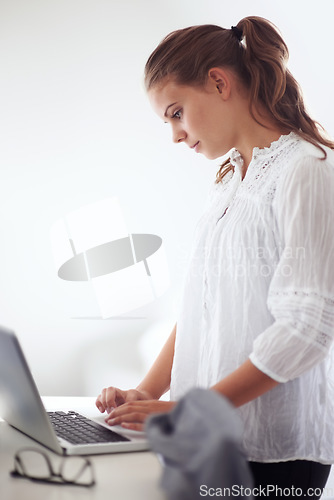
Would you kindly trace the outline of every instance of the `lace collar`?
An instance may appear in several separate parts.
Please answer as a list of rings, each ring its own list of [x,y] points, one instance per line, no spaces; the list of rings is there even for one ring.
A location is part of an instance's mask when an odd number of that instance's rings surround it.
[[[258,147],[254,147],[253,150],[251,162],[259,158],[259,157],[263,158],[268,156],[272,156],[278,152],[281,148],[285,147],[288,142],[294,140],[298,137],[295,132],[291,131],[288,135],[281,135],[277,140],[272,142],[269,147],[260,148]],[[244,162],[242,157],[238,150],[234,148],[231,152],[230,159],[231,164],[239,171],[242,172]]]
[[[298,137],[295,132],[291,131],[289,134],[285,135],[281,135],[277,140],[272,142],[269,147],[260,148],[258,147],[254,147],[252,157],[252,161],[254,158],[254,160],[261,156],[261,157],[270,156],[278,152],[281,148],[286,146],[286,144],[292,140],[294,140]]]

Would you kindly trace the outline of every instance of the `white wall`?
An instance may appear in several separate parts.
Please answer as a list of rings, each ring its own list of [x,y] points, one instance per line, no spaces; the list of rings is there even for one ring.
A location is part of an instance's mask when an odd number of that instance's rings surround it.
[[[174,322],[186,257],[195,223],[205,204],[207,191],[218,166],[170,142],[170,132],[151,111],[142,87],[143,67],[148,56],[163,36],[172,30],[194,24],[213,23],[228,27],[247,15],[258,15],[269,18],[279,26],[290,48],[291,68],[304,89],[307,100],[314,115],[334,135],[334,121],[331,101],[334,77],[331,55],[332,43],[330,25],[334,10],[333,1],[270,1],[174,0],[0,0],[0,235],[0,323],[14,328],[19,335],[41,392],[48,395],[94,395],[106,384],[132,385],[138,382],[149,361],[140,349],[146,333],[154,340],[156,351]],[[165,243],[172,281],[171,289],[156,302],[117,319],[99,320],[97,307],[89,287],[82,284],[61,281],[56,275],[49,240],[49,230],[54,221],[73,209],[110,196],[118,196],[131,232],[150,232],[160,235]]]

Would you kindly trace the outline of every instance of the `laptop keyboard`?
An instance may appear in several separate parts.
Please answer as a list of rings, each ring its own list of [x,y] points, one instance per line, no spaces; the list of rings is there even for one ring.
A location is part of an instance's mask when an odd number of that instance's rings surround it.
[[[49,418],[57,436],[66,440],[73,444],[109,443],[114,442],[128,441],[130,440],[121,435],[100,425],[97,423],[73,411],[66,412],[58,411],[56,412],[48,412]]]

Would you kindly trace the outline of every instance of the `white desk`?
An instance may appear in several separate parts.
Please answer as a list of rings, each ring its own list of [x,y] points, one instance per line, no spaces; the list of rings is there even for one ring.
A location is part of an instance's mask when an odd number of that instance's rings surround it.
[[[11,427],[5,422],[0,420],[0,500],[17,500],[21,498],[25,500],[69,500],[74,498],[80,500],[165,500],[165,496],[159,486],[159,482],[161,474],[161,466],[157,458],[153,453],[148,451],[132,453],[122,453],[94,456],[89,457],[95,469],[96,485],[90,488],[71,486],[42,484],[34,483],[26,479],[12,478],[8,472],[13,469],[13,457],[18,449],[25,446],[31,446],[41,448],[49,454],[54,464],[58,463],[61,458]],[[42,398],[47,408],[56,407],[71,408],[75,410],[94,403],[94,398]]]

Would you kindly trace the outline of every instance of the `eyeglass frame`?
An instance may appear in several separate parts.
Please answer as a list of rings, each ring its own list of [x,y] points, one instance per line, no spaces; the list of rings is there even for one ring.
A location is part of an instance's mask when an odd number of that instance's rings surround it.
[[[62,471],[67,458],[71,457],[63,457],[59,467],[59,473],[56,472],[48,455],[42,450],[30,447],[26,447],[18,450],[14,456],[14,469],[8,473],[15,478],[24,478],[34,482],[45,483],[59,485],[69,485],[76,486],[91,487],[96,484],[93,464],[87,457],[79,456],[83,463],[79,477],[86,467],[90,468],[92,475],[92,481],[86,485],[75,480],[68,480],[62,475]],[[27,473],[26,469],[20,458],[20,454],[26,451],[34,452],[39,454],[44,458],[49,470],[49,477],[41,478],[32,476]],[[17,465],[21,468],[23,473],[19,471]]]

